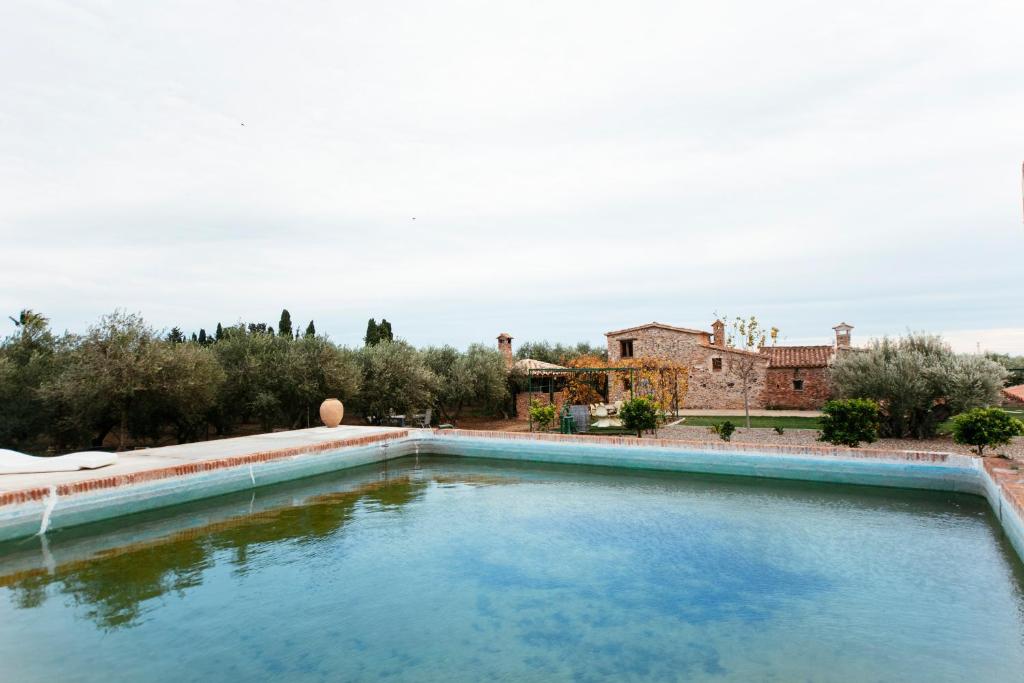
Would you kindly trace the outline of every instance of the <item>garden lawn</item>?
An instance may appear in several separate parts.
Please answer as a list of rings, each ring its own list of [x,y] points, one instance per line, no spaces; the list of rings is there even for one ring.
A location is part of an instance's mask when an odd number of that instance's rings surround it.
[[[778,416],[750,416],[750,423],[752,428],[770,428],[781,427],[785,429],[805,429],[816,430],[820,429],[820,419],[816,417]],[[738,427],[746,427],[746,418],[742,416],[702,416],[687,416],[680,426],[709,426],[721,423],[728,420]]]

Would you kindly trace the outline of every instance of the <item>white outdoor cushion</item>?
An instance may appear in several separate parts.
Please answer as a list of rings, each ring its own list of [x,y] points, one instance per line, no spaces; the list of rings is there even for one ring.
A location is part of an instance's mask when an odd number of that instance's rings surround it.
[[[107,466],[116,463],[118,458],[116,453],[101,452],[82,452],[50,457],[42,457],[34,456],[7,449],[0,449],[0,474],[18,474],[75,471],[82,469],[93,469]]]

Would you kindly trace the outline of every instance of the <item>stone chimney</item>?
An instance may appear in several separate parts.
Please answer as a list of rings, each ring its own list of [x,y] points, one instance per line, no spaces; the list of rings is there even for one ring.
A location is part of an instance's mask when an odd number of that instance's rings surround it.
[[[837,349],[848,349],[851,345],[851,331],[854,327],[844,322],[842,322],[833,328],[835,332],[835,345]]]
[[[725,323],[721,320],[715,320],[712,325],[713,336],[712,345],[720,348],[724,348],[726,344],[725,331]]]
[[[499,334],[497,338],[498,344],[498,349],[504,358],[506,363],[507,368],[511,369],[514,361],[512,350],[512,336],[506,332],[504,332]]]

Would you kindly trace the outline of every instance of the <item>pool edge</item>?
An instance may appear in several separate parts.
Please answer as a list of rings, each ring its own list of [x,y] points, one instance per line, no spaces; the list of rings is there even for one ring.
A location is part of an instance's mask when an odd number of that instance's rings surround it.
[[[114,476],[98,471],[95,477],[75,483],[13,491],[0,495],[0,542],[38,534],[46,518],[49,529],[57,529],[398,458],[422,451],[443,455],[710,474],[961,492],[985,497],[1018,555],[1024,561],[1024,472],[1008,466],[1008,462],[951,453],[873,449],[848,449],[823,446],[795,447],[615,437],[584,437],[529,433],[411,429],[289,448],[261,451]]]

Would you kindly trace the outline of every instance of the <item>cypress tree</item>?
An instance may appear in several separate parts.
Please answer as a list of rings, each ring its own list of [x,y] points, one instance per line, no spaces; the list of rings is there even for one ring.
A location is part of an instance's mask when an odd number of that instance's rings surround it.
[[[280,336],[285,336],[292,337],[292,324],[289,311],[287,309],[283,309],[281,313],[278,325],[278,332]]]
[[[216,327],[215,336],[215,341],[220,341],[224,338],[224,333],[223,328],[220,322],[218,322]]]
[[[378,341],[386,341],[390,342],[393,341],[393,334],[391,325],[387,320],[382,318],[382,320],[378,328]]]
[[[308,325],[304,334],[308,337],[313,337],[316,335],[316,331],[315,326],[313,320],[311,320]]]
[[[368,320],[365,337],[364,335],[364,344],[367,346],[375,345],[380,339],[380,329],[374,318]]]
[[[201,328],[199,332],[198,338],[198,342],[202,345],[206,345],[208,342],[208,338],[204,328]]]
[[[198,340],[197,334],[194,331],[191,336],[191,341],[193,342],[197,342]]]

